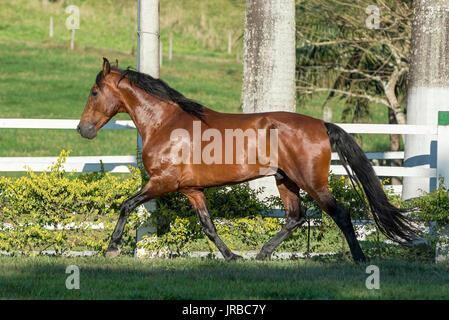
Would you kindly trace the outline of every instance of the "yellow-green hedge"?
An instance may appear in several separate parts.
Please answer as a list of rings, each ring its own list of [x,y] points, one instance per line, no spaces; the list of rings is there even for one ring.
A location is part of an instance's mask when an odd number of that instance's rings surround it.
[[[51,167],[48,172],[43,172],[39,174],[29,170],[25,176],[18,178],[0,177],[0,250],[11,252],[21,251],[25,252],[51,250],[63,253],[75,248],[82,248],[86,250],[104,250],[113,227],[117,218],[117,214],[123,201],[141,188],[141,176],[139,170],[131,167],[131,174],[129,178],[125,179],[103,172],[78,174],[65,172],[62,166],[70,152],[62,151],[59,158]],[[87,226],[90,224],[97,225],[102,223],[105,229],[95,230]]]

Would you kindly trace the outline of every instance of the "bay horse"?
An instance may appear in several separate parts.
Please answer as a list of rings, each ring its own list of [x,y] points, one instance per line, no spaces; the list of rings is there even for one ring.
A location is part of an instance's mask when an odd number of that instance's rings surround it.
[[[164,81],[130,69],[118,69],[118,60],[112,67],[107,59],[103,57],[103,65],[92,87],[77,129],[83,138],[93,139],[101,128],[117,113],[128,113],[141,136],[143,144],[142,155],[143,164],[150,177],[149,182],[139,191],[124,202],[106,253],[107,258],[119,256],[123,230],[129,215],[136,207],[164,194],[177,191],[185,195],[193,206],[206,235],[216,246],[227,261],[242,258],[230,250],[218,235],[209,213],[203,189],[210,187],[241,183],[269,175],[275,176],[277,186],[286,211],[286,222],[279,232],[263,246],[256,259],[269,259],[277,246],[305,222],[305,212],[301,206],[299,192],[301,188],[312,196],[322,210],[329,214],[344,234],[355,262],[364,262],[366,258],[359,244],[348,212],[340,206],[328,188],[328,178],[331,160],[331,147],[334,145],[351,180],[363,188],[377,227],[389,238],[400,243],[410,242],[415,237],[415,232],[402,210],[390,204],[374,171],[364,153],[351,136],[337,125],[307,116],[288,112],[269,112],[249,114],[233,114],[216,112],[186,97],[169,86]],[[225,134],[232,130],[245,133],[269,131],[269,135],[257,135],[261,143],[270,147],[270,154],[276,151],[276,163],[264,161],[260,155],[250,163],[250,152],[257,142],[254,135],[246,134],[244,144],[230,146]],[[213,160],[179,161],[179,151],[191,152],[183,160],[195,159],[195,148],[207,148],[207,142],[213,138],[217,147],[209,154]],[[218,148],[227,142],[225,156]],[[173,139],[173,132],[178,133],[177,139]],[[228,158],[227,151],[235,152]]]

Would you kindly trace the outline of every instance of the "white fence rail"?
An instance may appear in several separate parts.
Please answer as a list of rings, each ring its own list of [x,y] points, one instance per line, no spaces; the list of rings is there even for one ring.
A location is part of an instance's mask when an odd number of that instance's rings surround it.
[[[96,172],[101,171],[102,163],[104,171],[115,173],[125,173],[129,172],[128,165],[136,165],[136,156],[78,156],[73,157],[68,157],[64,165],[64,169],[67,171],[84,172]],[[52,163],[57,161],[58,157],[0,157],[0,171],[11,172],[15,172],[26,171],[28,167],[33,171],[40,172],[48,169]]]
[[[100,162],[101,161],[105,170],[116,173],[124,173],[129,172],[128,165],[135,165],[137,157],[128,155],[126,156],[100,156],[78,157],[69,157],[64,167],[67,171],[86,172],[99,171],[101,167]],[[431,135],[437,139],[438,127],[419,125],[395,125],[373,124],[337,124],[349,133],[374,134]],[[0,119],[0,129],[70,129],[75,130],[80,120],[35,119]],[[4,157],[0,159],[0,171],[25,171],[29,168],[34,171],[42,171],[48,168],[52,162],[56,161],[57,157]],[[420,177],[433,178],[437,177],[437,172],[436,168],[426,168],[416,167],[412,168],[383,166],[374,166],[375,173],[380,176],[409,177]],[[404,152],[378,152],[366,154],[369,159],[404,159]],[[120,120],[115,120],[106,124],[103,129],[136,129],[132,121]],[[341,175],[347,174],[342,165],[332,165],[331,170],[334,174]],[[338,155],[333,152],[332,157],[333,160],[338,160]],[[395,186],[395,191],[400,192],[402,186]]]
[[[102,164],[105,171],[116,173],[125,173],[129,172],[128,165],[136,165],[136,156],[127,155],[125,156],[89,156],[69,157],[64,165],[65,171],[86,172],[93,172],[100,171]],[[76,130],[79,120],[40,119],[39,119],[0,119],[0,129],[67,129]],[[55,157],[0,157],[0,171],[7,172],[13,171],[17,172],[30,170],[38,172],[46,170],[59,158]],[[107,123],[102,129],[136,129],[134,123],[128,120],[114,120]]]
[[[379,134],[394,134],[417,135],[429,135],[437,139],[438,128],[436,127],[420,125],[395,125],[373,124],[337,124],[345,130],[350,133]],[[372,166],[378,176],[407,177],[417,177],[434,178],[437,176],[437,172],[436,168],[406,167],[378,166]],[[404,152],[379,152],[377,153],[366,153],[368,159],[404,159]],[[340,175],[347,174],[342,165],[332,165],[330,170],[335,174]],[[336,153],[332,153],[332,160],[338,160],[338,156]]]
[[[49,119],[26,119],[10,118],[6,119],[1,117],[0,122],[0,128],[3,129],[72,129],[76,130],[79,120],[71,120]],[[133,122],[129,120],[111,120],[101,129],[135,129],[135,126]]]

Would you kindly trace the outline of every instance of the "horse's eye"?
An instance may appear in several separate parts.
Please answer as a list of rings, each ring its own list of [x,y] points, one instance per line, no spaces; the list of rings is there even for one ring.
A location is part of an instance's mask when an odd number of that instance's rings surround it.
[[[94,97],[96,97],[98,94],[98,92],[96,91],[91,91],[91,95]]]

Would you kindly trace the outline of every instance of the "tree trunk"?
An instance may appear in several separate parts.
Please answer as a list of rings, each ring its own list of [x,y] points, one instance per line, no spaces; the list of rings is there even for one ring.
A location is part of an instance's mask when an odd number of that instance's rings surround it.
[[[242,97],[243,109],[245,113],[281,110],[295,112],[296,108],[295,67],[296,62],[295,29],[295,0],[246,0],[246,7],[244,46],[244,68]]]
[[[412,30],[410,65],[407,110],[407,124],[422,125],[437,125],[438,110],[449,110],[449,44],[449,4],[447,0],[416,0],[414,4],[415,8],[415,15]],[[405,157],[404,166],[411,167],[430,167],[433,162],[430,156],[431,146],[431,136],[417,135],[407,135],[405,139]],[[436,179],[408,177],[404,178],[403,199],[419,196],[420,190],[429,191],[435,187]]]
[[[296,50],[295,0],[246,0],[246,8],[244,42],[244,62],[242,97],[243,112],[248,113],[272,111],[296,111],[296,86],[295,82]],[[273,177],[266,177],[249,183],[254,190],[264,186],[264,192],[258,195],[262,199],[274,195],[280,196]]]

